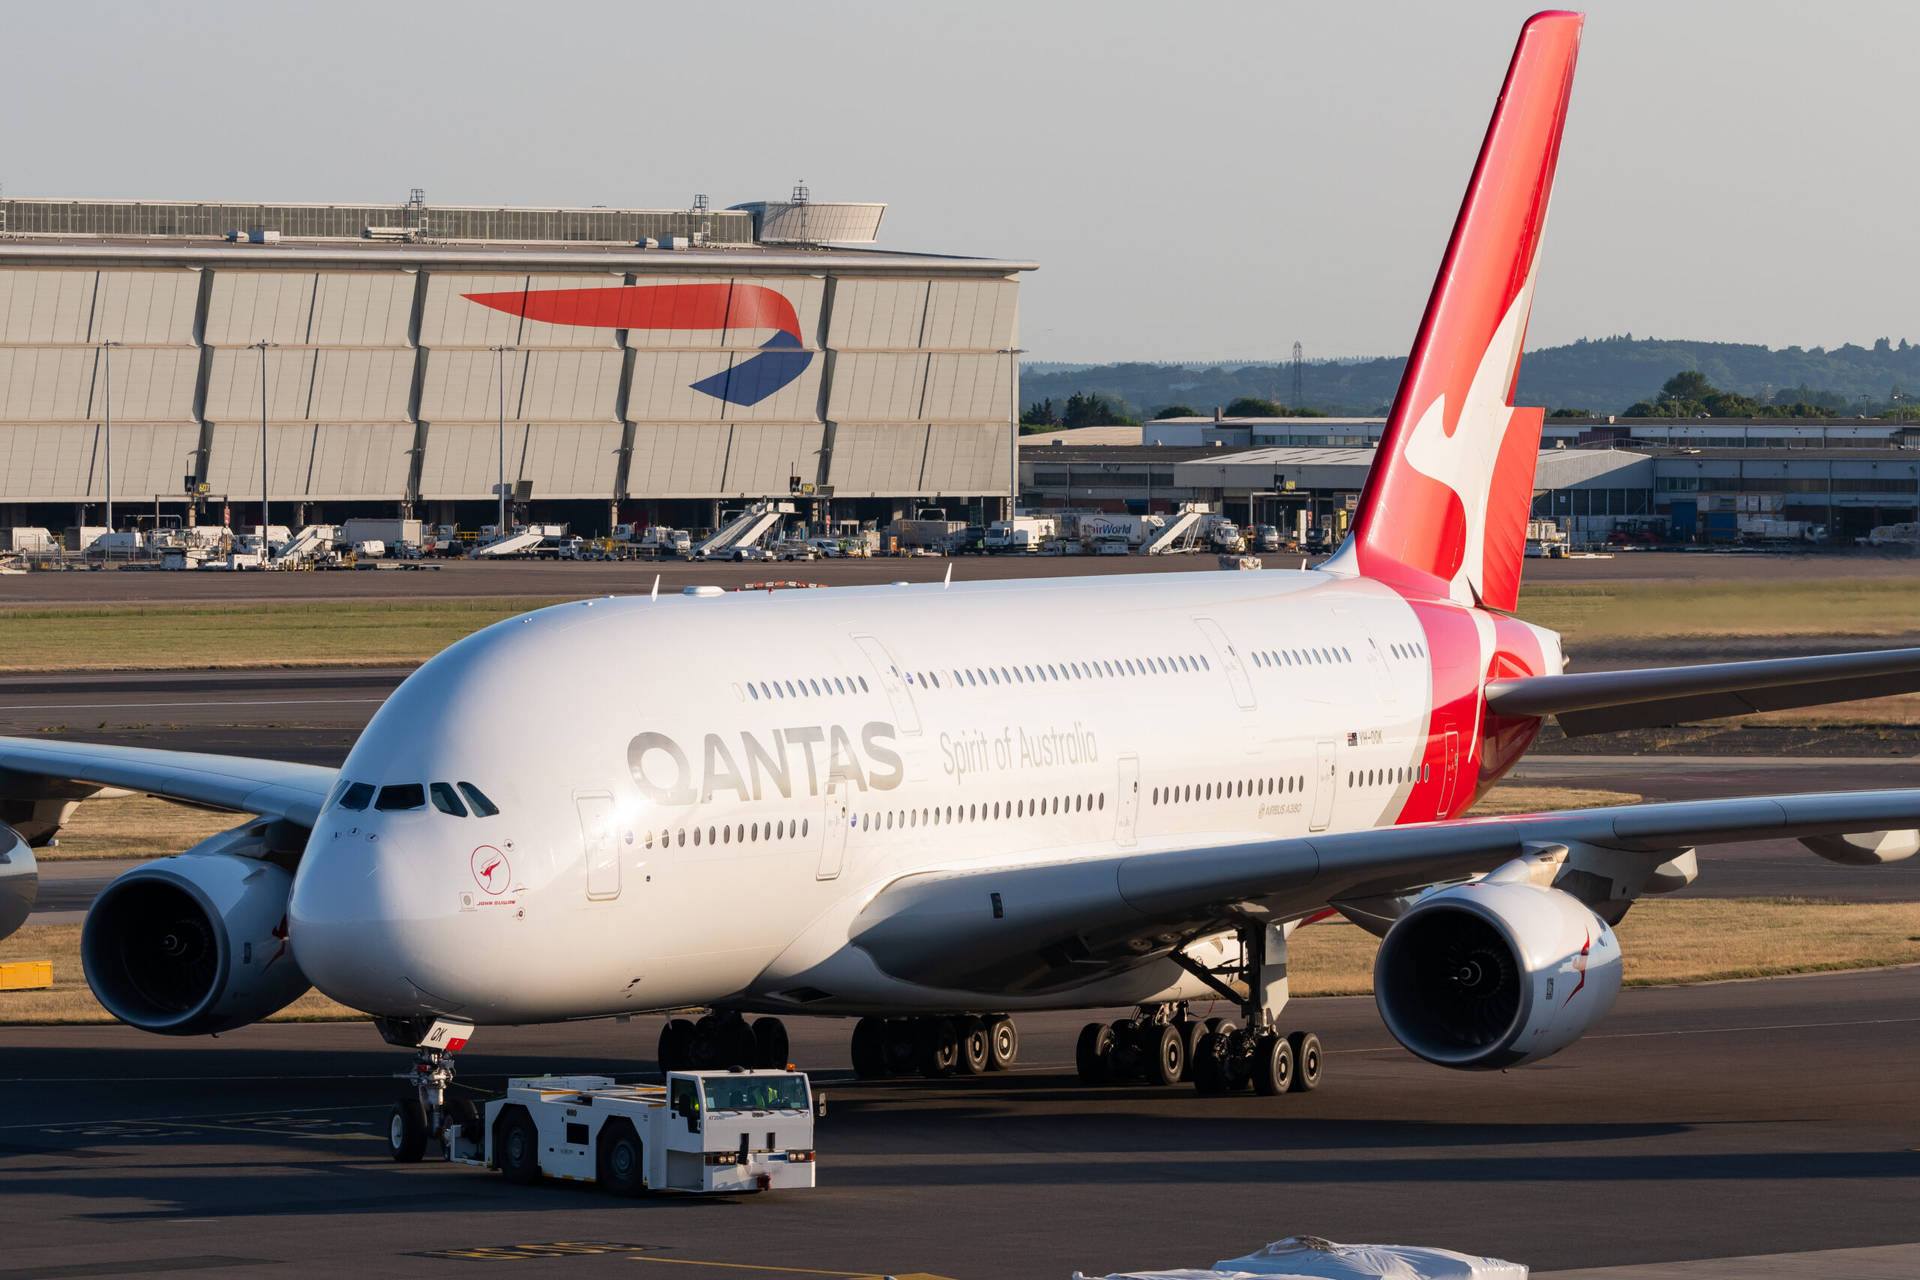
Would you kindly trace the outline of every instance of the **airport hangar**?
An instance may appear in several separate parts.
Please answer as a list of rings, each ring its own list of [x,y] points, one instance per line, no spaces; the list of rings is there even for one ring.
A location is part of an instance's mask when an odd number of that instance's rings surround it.
[[[111,436],[111,495],[120,512],[182,514],[197,497],[199,521],[252,518],[262,491],[262,437],[274,520],[302,522],[396,513],[468,528],[495,522],[503,416],[506,481],[523,515],[597,534],[619,520],[699,528],[753,499],[801,497],[805,517],[885,519],[927,503],[996,516],[1011,492],[1019,275],[1036,264],[871,249],[884,206],[795,200],[691,211],[428,207],[418,192],[407,205],[218,204],[0,199],[0,526],[88,524],[108,495],[107,437]]]
[[[1920,428],[1879,420],[1723,420],[1623,419],[1601,423],[1548,419],[1536,469],[1533,519],[1556,519],[1574,543],[1601,543],[1617,526],[1652,527],[1675,540],[1710,538],[1717,519],[1756,517],[1825,525],[1830,543],[1848,546],[1880,525],[1920,520]],[[1384,418],[1213,419],[1161,419],[1138,427],[1094,427],[1024,436],[1019,460],[1022,507],[1167,514],[1187,502],[1204,503],[1240,522],[1291,527],[1296,511],[1308,511],[1315,525],[1342,535],[1373,460]]]

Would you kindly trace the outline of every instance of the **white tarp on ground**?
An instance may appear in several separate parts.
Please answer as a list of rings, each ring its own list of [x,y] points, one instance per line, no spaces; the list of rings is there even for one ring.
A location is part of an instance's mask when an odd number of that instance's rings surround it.
[[[1211,1269],[1118,1273],[1099,1280],[1383,1280],[1528,1280],[1528,1266],[1485,1257],[1476,1257],[1442,1249],[1394,1245],[1342,1245],[1314,1237],[1291,1237],[1267,1245],[1245,1256],[1218,1261]],[[1074,1280],[1096,1280],[1076,1272]]]

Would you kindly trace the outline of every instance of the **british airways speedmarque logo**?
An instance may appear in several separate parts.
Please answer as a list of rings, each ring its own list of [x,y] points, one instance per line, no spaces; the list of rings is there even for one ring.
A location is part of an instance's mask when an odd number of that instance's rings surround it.
[[[797,380],[810,365],[813,353],[803,349],[797,313],[791,302],[776,290],[761,285],[730,283],[619,286],[465,294],[465,298],[488,307],[544,323],[582,327],[652,330],[697,330],[772,329],[772,334],[757,354],[731,364],[728,369],[692,384],[691,388],[723,402],[752,407]]]

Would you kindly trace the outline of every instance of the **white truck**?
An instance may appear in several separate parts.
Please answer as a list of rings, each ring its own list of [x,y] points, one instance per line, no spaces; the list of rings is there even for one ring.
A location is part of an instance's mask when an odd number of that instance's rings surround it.
[[[685,531],[661,526],[651,526],[638,535],[637,541],[630,533],[626,540],[640,551],[656,557],[674,556],[684,557],[690,554],[692,546],[691,535]],[[632,526],[620,526],[631,531]],[[616,537],[620,536],[616,528]]]
[[[462,1103],[447,1155],[456,1162],[500,1170],[509,1181],[528,1184],[544,1177],[597,1183],[612,1193],[632,1196],[648,1190],[730,1194],[815,1186],[814,1123],[825,1102],[814,1097],[807,1075],[790,1071],[735,1069],[668,1073],[664,1085],[618,1085],[610,1077],[588,1075],[510,1078],[506,1095],[487,1103],[483,1112]],[[417,1160],[427,1138],[423,1128],[412,1130],[397,1107],[391,1139],[398,1159],[406,1142],[410,1157]]]
[[[988,526],[984,539],[984,547],[987,552],[1037,553],[1047,542],[1057,536],[1056,522],[1052,518],[1042,517],[1018,516],[1011,520],[994,521]]]

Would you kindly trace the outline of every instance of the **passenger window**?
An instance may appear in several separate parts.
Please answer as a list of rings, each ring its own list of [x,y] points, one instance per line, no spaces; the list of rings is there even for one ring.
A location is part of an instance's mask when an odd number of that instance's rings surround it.
[[[748,682],[746,686],[750,696],[754,700],[759,700],[760,696],[759,692],[755,687],[752,682]]]
[[[374,788],[368,783],[350,783],[338,799],[339,807],[353,811],[364,811],[374,796]]]
[[[483,817],[495,816],[500,812],[497,806],[483,793],[471,783],[463,781],[456,785],[470,807],[474,816]]]
[[[380,811],[406,811],[424,808],[426,804],[425,789],[421,783],[391,785],[381,788],[373,806]]]
[[[445,782],[430,783],[429,789],[434,807],[444,813],[461,818],[468,816],[467,808],[462,804],[453,787]]]

